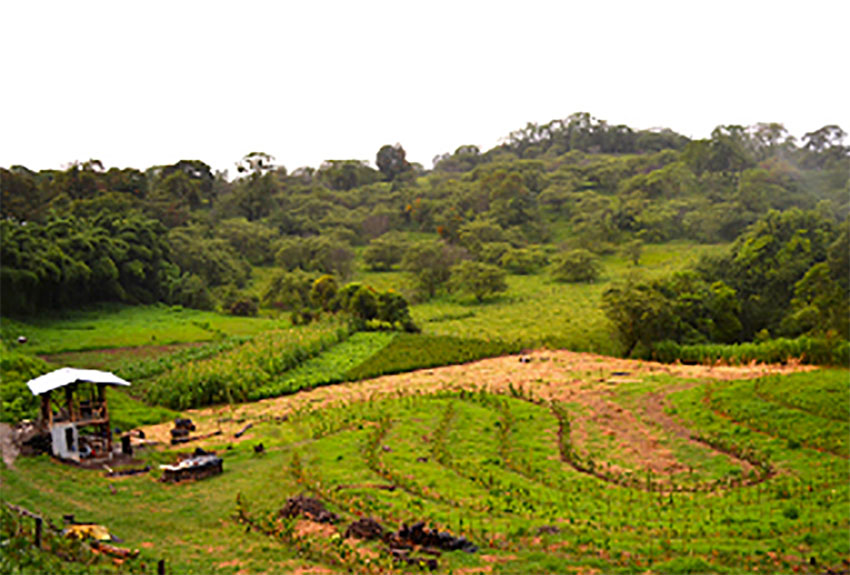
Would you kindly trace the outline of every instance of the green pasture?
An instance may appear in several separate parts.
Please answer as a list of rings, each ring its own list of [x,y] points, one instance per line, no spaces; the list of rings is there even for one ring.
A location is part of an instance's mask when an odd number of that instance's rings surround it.
[[[264,318],[244,318],[204,311],[164,305],[140,306],[110,305],[106,304],[81,310],[45,313],[22,321],[2,318],[2,334],[4,341],[12,342],[22,335],[29,340],[23,347],[30,353],[47,355],[73,351],[144,346],[165,346],[182,343],[214,340],[229,335],[252,335],[289,322]]]
[[[702,254],[716,252],[724,246],[695,244],[688,242],[673,242],[666,244],[645,246],[640,266],[636,267],[618,254],[602,257],[604,271],[600,281],[590,284],[562,284],[552,281],[544,271],[536,275],[508,277],[508,291],[480,304],[454,293],[411,306],[413,318],[426,334],[459,336],[475,339],[499,339],[527,346],[548,345],[613,354],[619,351],[610,327],[600,308],[600,297],[608,283],[634,273],[649,277],[660,276],[683,268],[695,262]],[[33,354],[55,356],[56,363],[77,365],[90,364],[111,368],[146,358],[174,353],[173,345],[221,340],[230,337],[250,337],[267,330],[289,326],[288,316],[247,318],[165,305],[135,306],[105,304],[85,309],[45,313],[22,320],[3,318],[0,324],[3,340],[10,344],[23,334],[29,340],[21,349]],[[409,279],[403,272],[370,272],[360,269],[354,278],[380,290],[393,288],[411,294]],[[257,268],[252,289],[258,293],[273,272],[273,268]],[[80,352],[115,348],[112,356],[84,355]]]
[[[411,309],[414,320],[426,334],[448,335],[477,339],[500,339],[528,347],[545,345],[615,355],[621,350],[614,336],[612,327],[600,308],[601,295],[611,282],[623,279],[632,273],[646,277],[660,277],[692,265],[704,254],[716,253],[724,247],[720,245],[700,245],[687,242],[672,242],[667,244],[645,246],[640,266],[634,266],[619,254],[602,257],[603,273],[599,281],[592,283],[559,283],[552,280],[545,270],[535,275],[512,275],[507,278],[508,290],[481,303],[456,294],[443,295],[435,299],[414,305]],[[379,289],[407,285],[405,274],[398,272],[373,273],[363,273],[358,279]]]

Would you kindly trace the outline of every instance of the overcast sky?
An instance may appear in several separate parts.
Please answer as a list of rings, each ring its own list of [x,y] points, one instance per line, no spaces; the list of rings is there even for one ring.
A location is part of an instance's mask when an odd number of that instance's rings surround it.
[[[59,168],[75,160],[99,159],[107,166],[144,168],[195,158],[234,175],[234,163],[252,150],[269,153],[290,170],[332,159],[373,160],[381,145],[401,143],[410,159],[430,169],[433,156],[470,143],[487,150],[514,129],[586,111],[601,119],[638,128],[667,127],[694,138],[707,137],[716,125],[778,121],[796,136],[834,122],[850,131],[850,76],[848,72],[850,1],[623,1],[403,2],[312,1],[282,2],[145,1],[121,2],[7,0],[0,6],[2,83],[0,90],[0,166],[22,164],[34,169]]]

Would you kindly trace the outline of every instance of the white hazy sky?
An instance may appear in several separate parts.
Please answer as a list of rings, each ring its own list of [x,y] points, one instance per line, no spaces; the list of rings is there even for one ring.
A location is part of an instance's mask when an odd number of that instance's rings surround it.
[[[333,159],[373,160],[381,145],[402,143],[410,159],[430,168],[433,156],[470,143],[486,149],[529,121],[544,123],[579,111],[636,128],[668,127],[693,138],[707,137],[716,125],[778,121],[796,136],[834,122],[850,132],[850,77],[848,73],[850,2],[841,1],[566,1],[476,2],[430,0],[426,2],[314,1],[69,1],[5,0],[0,6],[0,166],[22,164],[34,169],[59,168],[74,160],[99,159],[107,166],[144,168],[194,158],[234,174],[234,163],[251,151],[267,152],[289,169]]]

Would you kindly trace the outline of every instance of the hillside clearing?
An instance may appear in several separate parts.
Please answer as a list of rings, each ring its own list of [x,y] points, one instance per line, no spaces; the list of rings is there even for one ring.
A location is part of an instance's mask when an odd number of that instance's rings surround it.
[[[606,385],[615,384],[623,374],[664,375],[691,380],[699,379],[728,381],[813,370],[811,366],[787,365],[712,366],[664,364],[653,362],[615,358],[589,353],[542,349],[523,355],[512,355],[486,359],[466,364],[434,368],[325,387],[251,403],[196,409],[183,412],[196,421],[219,424],[224,434],[237,431],[240,421],[255,418],[279,417],[307,408],[311,409],[408,394],[425,394],[447,389],[485,389],[492,392],[507,393],[510,387],[521,387],[544,399],[569,400],[589,379]],[[145,428],[146,433],[160,441],[168,441],[170,422]],[[217,422],[225,417],[232,421]]]

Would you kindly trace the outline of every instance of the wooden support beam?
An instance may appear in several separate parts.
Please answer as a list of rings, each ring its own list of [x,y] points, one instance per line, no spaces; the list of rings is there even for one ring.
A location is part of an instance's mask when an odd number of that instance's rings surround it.
[[[111,458],[112,450],[112,433],[106,395],[106,385],[98,382],[97,387],[97,395],[98,409],[101,410],[100,417],[104,422],[102,426],[102,431],[105,436],[107,447],[107,453]]]
[[[74,393],[76,385],[72,384],[65,387],[66,407],[68,411],[69,421],[74,422],[76,421],[76,416],[74,406]]]
[[[53,415],[51,405],[51,392],[49,391],[41,395],[41,425],[49,430],[53,423]]]

